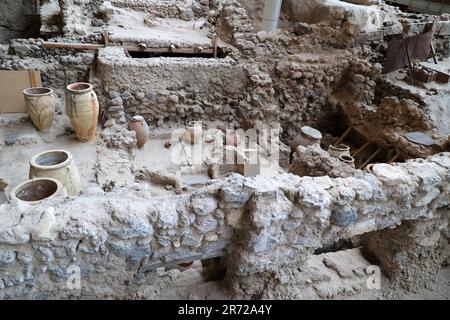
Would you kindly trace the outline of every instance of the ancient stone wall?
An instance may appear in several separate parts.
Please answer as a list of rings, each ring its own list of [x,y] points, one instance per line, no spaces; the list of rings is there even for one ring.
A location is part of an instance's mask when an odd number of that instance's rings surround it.
[[[0,42],[13,38],[23,36],[29,24],[25,15],[27,8],[24,6],[32,2],[25,0],[5,0],[0,2]]]
[[[141,114],[151,125],[162,125],[163,122],[182,123],[188,120],[222,120],[227,122],[230,128],[239,117],[240,101],[247,99],[249,82],[244,67],[229,59],[166,58],[135,59],[126,57],[123,49],[108,48],[100,51],[99,56],[99,73],[106,93],[110,95],[110,105],[108,110],[110,114],[120,116],[119,111],[125,110],[128,115]]]
[[[417,160],[395,165],[379,164],[374,166],[371,174],[360,174],[350,178],[300,177],[285,173],[247,178],[236,174],[187,194],[148,199],[119,187],[107,193],[99,188],[91,188],[75,199],[53,199],[36,206],[5,204],[0,207],[0,217],[3,222],[0,228],[1,297],[45,296],[45,291],[62,296],[68,294],[66,285],[72,265],[80,269],[86,295],[102,287],[106,292],[119,286],[136,285],[145,278],[147,273],[156,268],[214,256],[227,255],[229,275],[234,276],[273,271],[282,267],[303,264],[316,249],[327,243],[369,232],[396,226],[407,220],[440,220],[439,228],[445,228],[449,218],[449,185],[450,154],[442,153],[423,160]]]
[[[42,49],[43,39],[15,39],[11,41],[11,45],[4,50],[8,53],[0,56],[0,69],[5,70],[39,70],[41,74],[43,85],[47,87],[64,89],[66,85],[75,82],[89,80],[89,73],[95,61],[95,54],[92,52],[85,52],[62,49]]]

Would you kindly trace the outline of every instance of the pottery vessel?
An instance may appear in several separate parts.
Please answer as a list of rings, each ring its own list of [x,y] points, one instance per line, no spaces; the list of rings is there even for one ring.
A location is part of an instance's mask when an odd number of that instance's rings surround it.
[[[315,144],[320,144],[320,142],[322,138],[322,134],[317,130],[313,128],[308,126],[305,126],[300,129],[300,133],[295,136],[291,144],[291,151],[292,153],[296,152],[298,147],[301,145],[306,147]]]
[[[28,204],[35,205],[40,203],[45,200],[52,199],[58,197],[63,196],[65,192],[64,188],[61,182],[55,179],[46,177],[47,178],[39,178],[26,181],[14,188],[10,194],[10,198],[12,202],[24,202]]]
[[[30,117],[32,122],[37,129],[41,131],[48,131],[51,127],[54,119],[55,109],[55,103],[53,94],[53,90],[49,88],[39,87],[24,89],[23,93],[27,112]]]
[[[362,169],[365,171],[365,172],[373,174],[373,168],[375,164],[376,166],[376,163],[371,163],[367,165]]]
[[[353,157],[346,155],[341,155],[340,157],[339,155],[339,160],[344,163],[354,168],[355,168],[355,164],[354,163],[355,161]]]
[[[81,189],[81,181],[78,169],[70,152],[62,150],[50,150],[37,154],[31,158],[30,163],[29,178],[31,179],[41,177],[48,177],[56,179],[62,183],[66,189],[69,196],[74,197],[80,193]]]
[[[229,146],[238,146],[241,140],[241,139],[238,133],[234,131],[227,131],[225,137],[225,144]]]
[[[137,145],[140,149],[145,144],[149,137],[149,133],[150,131],[148,126],[145,120],[142,116],[135,116],[129,121],[128,130],[137,132],[136,133]]]
[[[85,142],[94,138],[98,121],[99,111],[99,105],[96,94],[93,89],[92,85],[88,83],[83,83],[74,83],[67,86],[66,101],[66,111],[69,118],[79,140]]]
[[[201,122],[197,121],[192,121],[188,123],[185,134],[185,139],[188,143],[192,144],[196,144],[202,137],[202,126]]]
[[[351,156],[349,146],[348,146],[344,144],[340,144],[338,145],[330,145],[328,151],[328,153],[332,156],[336,158],[338,158],[342,155],[349,156]]]

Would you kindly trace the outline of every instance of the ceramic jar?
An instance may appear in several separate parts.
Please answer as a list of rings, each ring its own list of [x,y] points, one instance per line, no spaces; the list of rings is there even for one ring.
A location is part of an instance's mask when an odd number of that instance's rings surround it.
[[[291,144],[291,152],[294,153],[296,152],[298,147],[301,145],[306,147],[315,144],[320,144],[321,138],[322,140],[322,136],[321,132],[313,128],[308,126],[305,126],[300,129],[300,133],[295,136]]]
[[[197,121],[191,121],[190,123],[189,121],[187,128],[186,127],[185,138],[186,142],[192,144],[196,144],[202,137],[202,126],[201,122]]]
[[[52,199],[58,197],[63,196],[65,192],[64,188],[61,182],[55,179],[46,177],[47,178],[39,178],[26,181],[14,188],[10,194],[10,198],[12,202],[24,202],[28,204],[33,205],[39,204],[43,201],[48,199]]]
[[[74,197],[80,193],[81,189],[81,181],[78,169],[74,161],[72,156],[69,152],[62,150],[50,150],[38,154],[32,157],[30,161],[29,178],[31,179],[39,177],[47,177],[56,179],[61,182],[67,191],[69,196]]]
[[[55,107],[55,103],[53,94],[53,90],[49,88],[39,87],[34,87],[23,90],[23,94],[25,102],[27,112],[30,117],[32,122],[37,129],[41,131],[48,131],[51,127],[54,119]]]
[[[66,111],[69,118],[79,140],[83,142],[88,141],[94,138],[98,121],[99,109],[99,105],[96,94],[93,89],[92,85],[88,83],[74,83],[67,86],[66,101]]]
[[[328,151],[328,153],[332,156],[336,158],[338,158],[342,155],[349,156],[351,156],[349,146],[348,146],[344,144],[340,144],[335,146],[334,145],[330,145]]]
[[[145,120],[142,116],[133,116],[129,122],[128,126],[128,130],[137,132],[136,133],[137,144],[138,148],[139,148],[143,147],[149,137],[149,133],[150,131],[148,126]]]
[[[341,155],[340,157],[339,155],[339,160],[344,163],[354,168],[355,168],[355,164],[354,163],[355,161],[353,157],[346,155]]]

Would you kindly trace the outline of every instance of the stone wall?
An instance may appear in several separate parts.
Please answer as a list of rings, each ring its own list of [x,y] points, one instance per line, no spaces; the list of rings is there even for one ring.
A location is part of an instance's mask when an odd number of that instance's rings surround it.
[[[14,39],[6,50],[7,54],[0,55],[0,69],[5,70],[39,70],[41,74],[43,86],[64,89],[66,85],[74,82],[83,81],[88,81],[91,68],[94,64],[96,55],[92,52],[86,52],[62,49],[42,49],[43,39]]]
[[[29,27],[29,19],[24,15],[27,13],[31,13],[29,6],[32,0],[2,0],[0,3],[0,42],[2,42],[12,38],[19,37],[23,36],[26,32]]]
[[[227,122],[230,127],[240,118],[241,100],[246,100],[249,95],[249,81],[244,67],[229,59],[171,58],[158,58],[136,59],[126,57],[123,49],[107,48],[99,51],[99,72],[105,92],[110,96],[110,105],[108,111],[114,117],[121,117],[120,111],[124,110],[129,115],[140,114],[152,125],[161,125],[165,122],[182,123],[187,120],[222,120]]]
[[[439,228],[446,228],[449,218],[449,190],[450,153],[442,153],[423,160],[416,160],[394,165],[380,164],[374,166],[371,174],[361,173],[349,178],[299,177],[286,173],[248,178],[235,174],[221,181],[214,181],[208,186],[189,193],[148,199],[125,188],[115,188],[109,193],[97,188],[91,188],[75,199],[53,199],[36,206],[10,203],[0,206],[0,217],[3,222],[0,228],[1,298],[22,297],[31,293],[36,297],[43,297],[47,293],[62,297],[68,295],[66,284],[73,264],[81,269],[83,293],[87,295],[101,287],[105,292],[123,286],[118,292],[126,291],[142,282],[149,272],[159,267],[222,255],[228,255],[228,272],[230,277],[273,271],[279,268],[303,263],[323,244],[369,232],[397,226],[406,220],[440,220]]]

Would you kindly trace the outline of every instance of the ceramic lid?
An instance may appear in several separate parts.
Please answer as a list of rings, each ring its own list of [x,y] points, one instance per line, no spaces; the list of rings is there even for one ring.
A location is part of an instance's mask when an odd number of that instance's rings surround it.
[[[322,135],[321,132],[313,128],[308,126],[305,126],[301,128],[301,132],[306,136],[317,140],[322,139]]]

